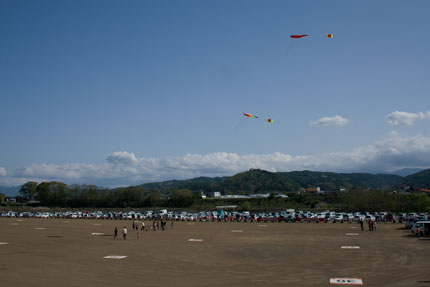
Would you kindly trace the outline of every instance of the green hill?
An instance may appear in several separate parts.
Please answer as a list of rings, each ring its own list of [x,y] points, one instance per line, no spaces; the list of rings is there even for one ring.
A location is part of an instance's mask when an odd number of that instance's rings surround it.
[[[161,182],[149,183],[138,185],[145,188],[143,189],[150,191],[154,190],[159,191],[164,191],[176,189],[188,189],[194,191],[204,190],[205,191],[211,191],[214,187],[225,179],[225,177],[217,177],[213,178],[207,177],[199,177],[194,179],[182,180],[172,180]]]
[[[220,191],[227,194],[232,193],[240,194],[295,191],[301,188],[312,187],[319,187],[323,190],[337,190],[341,188],[349,189],[354,188],[366,189],[369,188],[390,188],[403,181],[403,177],[397,175],[385,174],[351,173],[318,172],[310,171],[279,172],[275,173],[257,169],[253,169],[235,175],[230,177],[217,177],[215,178],[203,177],[187,180],[174,180],[157,183],[149,183],[141,185],[147,190],[158,190],[187,189],[194,191]]]
[[[430,169],[427,169],[422,171],[408,176],[404,178],[403,183],[408,186],[410,186],[416,188],[430,188]]]

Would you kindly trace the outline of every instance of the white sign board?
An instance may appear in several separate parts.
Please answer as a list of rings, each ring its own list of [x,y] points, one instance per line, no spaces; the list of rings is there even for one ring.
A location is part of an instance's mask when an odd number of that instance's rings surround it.
[[[105,259],[123,259],[128,257],[126,256],[114,255],[111,255],[103,257]]]
[[[341,246],[342,249],[360,249],[360,246]]]
[[[189,242],[199,242],[203,241],[203,239],[188,239]]]
[[[351,236],[357,236],[360,234],[358,233],[347,233],[344,235]]]
[[[339,285],[363,285],[363,283],[362,279],[358,278],[330,278],[330,284]]]

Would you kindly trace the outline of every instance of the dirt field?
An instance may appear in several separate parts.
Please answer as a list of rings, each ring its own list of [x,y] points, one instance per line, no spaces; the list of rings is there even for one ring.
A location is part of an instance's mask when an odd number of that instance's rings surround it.
[[[197,223],[176,222],[172,231],[168,222],[168,231],[145,231],[138,240],[135,231],[131,231],[132,221],[75,220],[55,219],[12,219],[0,219],[0,241],[9,244],[0,244],[0,286],[28,287],[35,286],[192,286],[329,286],[330,277],[362,278],[364,286],[430,286],[430,237],[418,239],[411,236],[409,231],[401,230],[402,225],[388,224],[379,224],[377,232],[361,231],[358,224],[274,223]],[[124,225],[129,231],[128,240],[122,240],[120,234]],[[123,255],[129,257],[119,260],[102,258],[108,255]],[[119,239],[114,240],[112,235],[115,225],[120,229]],[[341,249],[341,246],[360,246],[360,249]],[[200,242],[189,242],[188,239],[204,239]],[[94,231],[105,235],[91,235]],[[358,235],[346,235],[346,233],[358,233]],[[152,222],[146,221],[147,227]]]

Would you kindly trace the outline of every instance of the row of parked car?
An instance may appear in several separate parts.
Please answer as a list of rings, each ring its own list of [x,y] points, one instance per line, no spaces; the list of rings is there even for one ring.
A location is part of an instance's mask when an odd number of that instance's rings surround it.
[[[278,212],[266,212],[252,213],[248,211],[239,212],[218,210],[216,211],[204,211],[193,213],[185,211],[170,211],[163,209],[164,210],[152,211],[105,212],[99,211],[77,211],[55,212],[15,212],[11,211],[2,213],[1,217],[40,218],[59,218],[82,219],[126,220],[163,219],[181,221],[249,221],[278,222],[282,221],[289,222],[355,222],[363,221],[394,222],[404,222],[409,229],[417,221],[430,219],[426,213],[413,213],[407,214],[403,213],[397,214],[386,212],[351,212],[347,213],[330,211],[328,210],[320,212],[305,211],[290,209]]]
[[[405,227],[406,229],[410,229],[412,233],[413,234],[418,237],[430,235],[430,216],[424,213],[416,214],[418,213],[411,213],[407,215],[405,222]]]

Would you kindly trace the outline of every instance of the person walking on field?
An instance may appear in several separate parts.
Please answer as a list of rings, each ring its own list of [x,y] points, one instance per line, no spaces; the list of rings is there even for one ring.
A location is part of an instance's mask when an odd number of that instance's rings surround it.
[[[377,221],[374,221],[373,226],[373,230],[376,231],[377,223]]]
[[[125,226],[124,225],[123,232],[123,239],[126,240],[127,234],[127,230]]]
[[[143,220],[142,223],[141,231],[145,231],[145,224]]]
[[[115,227],[114,232],[114,239],[117,239],[118,234],[118,230],[117,227]]]

